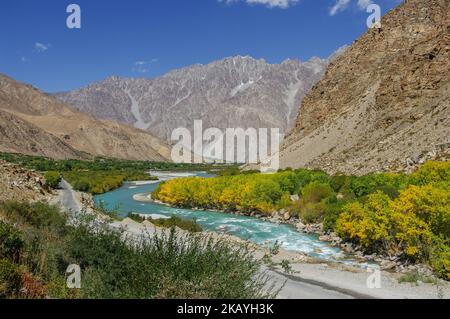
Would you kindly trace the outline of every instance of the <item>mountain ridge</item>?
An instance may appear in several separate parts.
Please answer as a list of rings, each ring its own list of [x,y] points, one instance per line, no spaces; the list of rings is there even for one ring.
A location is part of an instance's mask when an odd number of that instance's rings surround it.
[[[0,137],[1,149],[31,155],[42,155],[60,159],[75,158],[85,159],[89,155],[111,157],[123,159],[136,159],[162,161],[169,160],[170,151],[167,145],[147,132],[108,121],[95,120],[92,116],[73,110],[52,96],[41,92],[33,86],[18,82],[0,73],[0,114],[2,118],[0,129],[7,132]],[[36,136],[40,136],[41,140],[34,140]],[[14,140],[15,135],[21,138]]]
[[[271,64],[262,59],[255,59],[249,56],[235,56],[205,64],[198,64],[170,71],[162,76],[150,79],[142,78],[124,78],[112,76],[74,91],[54,94],[58,98],[76,109],[90,114],[99,119],[109,119],[146,129],[152,134],[166,140],[170,140],[172,130],[179,127],[192,128],[193,120],[202,119],[205,128],[214,127],[221,129],[229,127],[257,128],[264,127],[278,127],[284,132],[293,125],[297,114],[297,107],[303,97],[322,76],[329,61],[315,57],[306,62],[292,59],[287,59],[279,64]]]
[[[446,0],[433,0],[427,1],[409,0],[384,16],[381,22],[383,27],[369,30],[341,55],[330,64],[323,79],[317,83],[308,95],[303,99],[296,124],[285,139],[280,155],[282,167],[306,167],[322,169],[332,173],[363,174],[376,171],[397,171],[407,169],[428,159],[448,158],[450,139],[450,2]]]

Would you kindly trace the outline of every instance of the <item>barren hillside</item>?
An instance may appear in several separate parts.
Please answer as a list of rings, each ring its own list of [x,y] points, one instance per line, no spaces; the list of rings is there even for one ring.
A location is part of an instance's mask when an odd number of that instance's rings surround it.
[[[448,158],[450,142],[450,0],[409,0],[386,15],[382,20],[382,27],[369,30],[330,65],[323,80],[318,83],[303,101],[295,127],[286,139],[281,154],[282,167],[310,167],[324,169],[332,173],[341,172],[361,174],[373,171],[392,170],[403,170],[429,159]]]

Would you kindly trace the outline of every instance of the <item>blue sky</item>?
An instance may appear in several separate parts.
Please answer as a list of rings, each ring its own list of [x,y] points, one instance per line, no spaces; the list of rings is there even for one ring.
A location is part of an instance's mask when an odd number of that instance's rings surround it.
[[[204,64],[233,55],[248,55],[266,60],[271,63],[279,63],[288,58],[306,60],[313,56],[326,57],[344,44],[349,44],[367,30],[366,21],[368,15],[362,6],[372,1],[380,5],[383,14],[399,4],[400,0],[125,0],[2,0],[0,15],[0,72],[20,81],[29,83],[47,92],[71,90],[112,75],[131,77],[155,77],[174,69],[198,63]],[[82,28],[78,30],[66,28],[66,6],[76,2],[81,8]]]

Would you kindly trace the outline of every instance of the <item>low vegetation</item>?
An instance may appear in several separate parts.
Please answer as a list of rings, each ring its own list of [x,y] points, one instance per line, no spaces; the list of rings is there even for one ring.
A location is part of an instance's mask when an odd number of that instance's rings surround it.
[[[160,184],[152,196],[157,199],[175,206],[190,208],[219,209],[225,211],[255,212],[270,215],[275,211],[283,209],[309,223],[323,222],[326,229],[336,232],[344,239],[357,245],[368,253],[376,253],[389,255],[402,254],[404,259],[429,263],[440,277],[450,279],[450,162],[428,162],[411,175],[386,173],[374,174],[359,177],[342,175],[330,176],[323,172],[302,169],[281,171],[275,174],[265,175],[256,173],[246,174],[231,173],[215,178],[191,178],[171,180]],[[291,195],[299,195],[299,201],[291,201]]]
[[[168,228],[172,228],[177,227],[184,230],[191,232],[202,232],[203,230],[201,226],[197,223],[195,219],[191,220],[187,220],[180,218],[176,216],[172,216],[166,219],[158,219],[146,218],[138,214],[134,213],[128,213],[127,217],[139,223],[141,223],[146,220],[158,227]]]
[[[96,158],[91,161],[71,160],[55,160],[47,158],[10,153],[0,153],[0,159],[17,164],[23,167],[41,172],[45,175],[48,186],[52,188],[58,188],[62,176],[73,186],[75,190],[95,194],[101,194],[115,189],[123,185],[125,181],[148,180],[155,180],[147,172],[151,170],[190,171],[212,171],[216,172],[227,171],[235,171],[236,167],[232,165],[194,164],[181,164],[162,162],[138,161],[134,161],[104,158]]]
[[[156,178],[145,172],[132,169],[124,169],[120,170],[111,170],[89,171],[73,171],[63,172],[62,174],[65,180],[69,182],[76,191],[87,192],[93,194],[101,194],[115,189],[123,185],[123,183],[127,181],[148,180],[154,180]]]
[[[55,160],[43,157],[25,155],[13,153],[0,153],[0,158],[8,162],[14,163],[26,168],[43,172],[52,171],[62,172],[87,170],[92,171],[99,171],[114,170],[119,171],[125,169],[129,169],[142,171],[155,170],[184,171],[208,171],[212,170],[217,171],[232,169],[236,165],[224,164],[189,164],[165,162],[137,161],[98,157],[94,158],[90,161],[80,160]]]
[[[184,220],[178,217],[174,216],[170,217],[172,218],[166,219],[158,219],[150,220],[153,224],[159,227],[169,228],[176,227],[180,228],[180,229],[189,231],[190,232],[200,232],[203,230],[201,226],[194,220]]]
[[[68,226],[65,216],[55,207],[42,203],[33,204],[10,202],[0,204],[0,298],[254,298],[274,297],[265,289],[267,283],[266,278],[260,271],[260,262],[254,259],[252,251],[245,245],[233,246],[221,240],[207,240],[198,235],[184,235],[181,239],[173,229],[169,235],[142,238],[138,241],[124,238],[124,234],[105,225],[94,225],[93,221],[85,220],[78,227]],[[68,289],[66,283],[66,270],[69,264],[78,264],[81,268],[81,289]]]
[[[51,188],[56,189],[58,188],[60,183],[62,179],[62,177],[60,173],[55,171],[49,171],[44,174],[44,177],[46,181],[47,186]]]

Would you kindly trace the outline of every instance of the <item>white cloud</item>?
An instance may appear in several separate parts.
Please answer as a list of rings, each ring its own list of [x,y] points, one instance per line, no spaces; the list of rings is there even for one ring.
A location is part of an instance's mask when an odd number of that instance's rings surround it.
[[[351,1],[352,0],[336,0],[335,4],[329,9],[329,13],[332,17],[333,16],[347,9]],[[371,0],[357,0],[357,5],[360,10],[366,10],[366,9],[369,5],[373,3],[373,1]]]
[[[158,62],[158,59],[152,59],[149,61],[136,61],[133,66],[132,70],[133,72],[142,73],[148,73],[150,70],[150,66],[153,62],[154,63]]]
[[[345,10],[350,2],[350,0],[337,0],[337,1],[334,6],[331,7],[329,13],[332,17],[333,16],[340,12]]]
[[[25,63],[31,61],[29,59],[24,56],[20,56],[22,57],[20,59],[22,63]]]
[[[366,10],[369,5],[373,4],[374,3],[370,0],[358,0],[358,7],[362,10]]]
[[[44,52],[48,50],[51,46],[50,44],[45,44],[38,42],[36,42],[35,45],[35,50],[40,53],[40,52]]]
[[[269,8],[280,8],[285,9],[298,3],[300,1],[298,0],[217,0],[220,2],[227,3],[225,4],[230,4],[238,2],[243,1],[250,5],[263,5]]]

